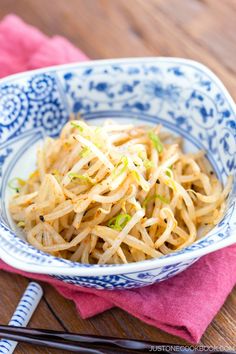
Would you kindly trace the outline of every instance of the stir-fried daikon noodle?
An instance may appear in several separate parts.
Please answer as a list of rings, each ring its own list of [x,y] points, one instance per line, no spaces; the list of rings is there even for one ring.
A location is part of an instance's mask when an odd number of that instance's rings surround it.
[[[26,181],[16,177],[9,185],[17,190],[10,203],[10,212],[17,225],[25,231],[28,242],[38,249],[56,256],[83,263],[100,264],[111,263],[115,264],[134,262],[158,257],[182,249],[208,233],[221,219],[226,206],[226,199],[231,187],[231,177],[223,188],[202,151],[191,153],[183,152],[182,139],[161,130],[161,126],[135,126],[131,124],[122,125],[112,121],[106,121],[102,127],[88,125],[82,120],[71,120],[64,127],[58,139],[46,138],[43,147],[37,151],[37,168]]]

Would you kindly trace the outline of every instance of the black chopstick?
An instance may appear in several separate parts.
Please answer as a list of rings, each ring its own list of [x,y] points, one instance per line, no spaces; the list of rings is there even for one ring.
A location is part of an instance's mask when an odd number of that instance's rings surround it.
[[[53,348],[67,350],[71,352],[77,352],[83,354],[104,354],[104,351],[102,351],[98,349],[94,349],[87,347],[83,347],[78,344],[77,345],[69,344],[71,343],[58,342],[54,340],[45,340],[40,338],[36,339],[34,337],[30,338],[25,335],[21,334],[11,334],[10,332],[4,331],[0,331],[0,336],[4,337],[6,339],[12,340],[14,341],[27,343],[33,345],[43,346]]]
[[[0,337],[20,342],[25,342],[30,344],[56,348],[78,352],[82,354],[88,354],[121,353],[121,348],[123,353],[134,353],[138,352],[140,353],[155,352],[157,347],[164,348],[158,353],[168,353],[172,352],[179,354],[197,354],[201,352],[196,349],[192,349],[192,348],[181,350],[185,346],[162,343],[144,341],[129,339],[124,339],[112,337],[108,337],[89,335],[82,335],[74,333],[65,332],[42,329],[35,329],[20,327],[0,325]],[[205,353],[222,353],[222,351],[207,351],[207,347]],[[223,353],[232,354],[236,354],[236,351],[226,351]]]
[[[79,352],[78,344],[83,347],[88,346],[98,351],[100,346],[104,347],[102,348],[108,350],[110,349],[119,351],[122,348],[123,351],[128,350],[128,351],[137,352],[150,352],[151,346],[157,345],[157,343],[151,342],[146,342],[135,340],[131,340],[109,337],[105,337],[89,335],[82,335],[74,333],[56,331],[41,329],[35,329],[11,326],[6,326],[0,325],[0,336],[10,339],[18,341],[27,341],[28,344],[34,342],[34,344],[51,346],[55,344],[57,348],[66,349],[67,346],[69,350]]]

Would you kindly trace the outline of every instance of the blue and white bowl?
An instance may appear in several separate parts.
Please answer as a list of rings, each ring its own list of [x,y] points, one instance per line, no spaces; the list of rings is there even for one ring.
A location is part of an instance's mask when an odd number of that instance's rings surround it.
[[[198,63],[190,60],[169,58],[139,58],[130,59],[95,61],[58,66],[24,73],[8,77],[0,81],[0,179],[1,183],[0,256],[5,262],[14,267],[30,272],[49,274],[63,281],[83,286],[101,289],[123,289],[144,286],[167,279],[184,270],[204,255],[234,243],[236,239],[236,219],[235,202],[236,182],[235,178],[224,218],[208,235],[183,250],[156,259],[125,265],[86,265],[54,257],[37,250],[26,242],[23,235],[14,225],[8,212],[8,205],[10,194],[7,184],[8,180],[16,176],[24,178],[35,168],[35,153],[38,145],[46,135],[56,137],[72,112],[81,115],[84,119],[98,123],[105,118],[113,118],[122,123],[128,120],[144,121],[150,124],[162,123],[164,128],[184,137],[186,150],[204,149],[219,179],[224,183],[229,174],[235,174],[236,166],[236,135],[235,104],[220,80],[209,69]]]

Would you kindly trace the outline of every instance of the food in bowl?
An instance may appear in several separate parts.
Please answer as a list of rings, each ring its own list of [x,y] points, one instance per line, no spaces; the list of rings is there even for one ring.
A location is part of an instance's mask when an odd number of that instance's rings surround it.
[[[153,127],[147,125],[119,124],[108,119],[103,126],[88,125],[83,120],[71,120],[63,128],[58,139],[46,138],[43,147],[37,151],[37,168],[26,181],[18,178],[10,182],[10,188],[16,188],[17,192],[12,199],[9,207],[11,214],[17,225],[24,230],[30,243],[37,248],[52,255],[83,263],[100,264],[115,264],[135,262],[158,257],[182,249],[208,233],[221,219],[225,211],[226,201],[232,182],[230,176],[224,188],[217,178],[203,151],[192,153],[184,153],[182,145],[182,139],[162,131],[160,125]]]

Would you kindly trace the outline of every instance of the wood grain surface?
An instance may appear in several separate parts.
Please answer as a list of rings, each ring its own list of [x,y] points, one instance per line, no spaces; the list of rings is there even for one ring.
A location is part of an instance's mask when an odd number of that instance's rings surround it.
[[[30,24],[34,25],[49,36],[58,34],[66,37],[73,43],[80,48],[91,58],[109,58],[139,56],[171,56],[184,57],[198,60],[210,67],[222,80],[232,95],[236,100],[236,42],[235,38],[236,28],[236,0],[230,0],[219,1],[215,0],[0,0],[0,19],[10,13],[14,13]],[[113,309],[88,320],[82,320],[78,314],[72,302],[63,298],[50,285],[42,284],[44,291],[44,297],[30,323],[30,327],[39,327],[72,331],[84,333],[108,335],[182,344],[186,342],[143,323],[119,309]],[[206,331],[199,344],[218,346],[227,346],[236,347],[236,288],[229,296],[226,302]],[[23,277],[0,272],[0,323],[6,324],[9,320],[19,299],[29,281]],[[15,354],[68,353],[61,350],[54,350],[18,344]]]

